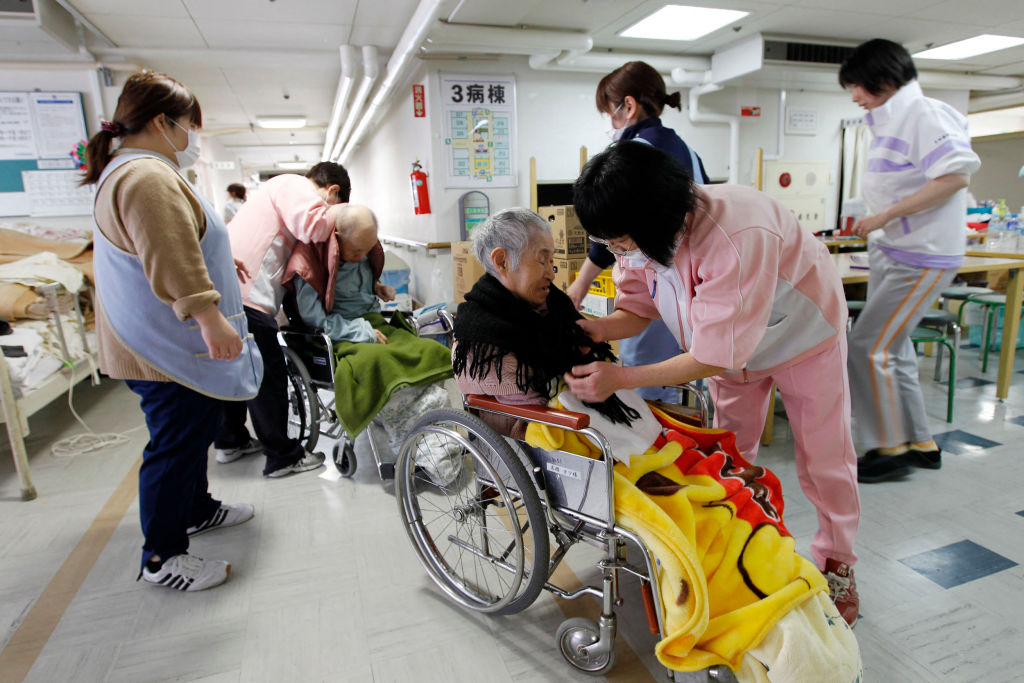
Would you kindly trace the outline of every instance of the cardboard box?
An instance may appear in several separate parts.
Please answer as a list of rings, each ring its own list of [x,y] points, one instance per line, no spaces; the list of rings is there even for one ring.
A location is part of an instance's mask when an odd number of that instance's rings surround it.
[[[582,312],[598,317],[604,317],[614,312],[615,297],[606,297],[591,293],[587,293],[582,300]]]
[[[577,217],[573,205],[565,206],[551,206],[539,207],[538,213],[548,221],[554,241],[555,257],[563,259],[574,259],[586,257],[589,247],[589,242],[586,231],[584,230]]]
[[[585,258],[568,259],[556,258],[554,260],[555,278],[552,283],[564,292],[574,280],[583,263]]]
[[[587,292],[601,296],[614,298],[616,294],[616,289],[613,281],[611,269],[606,269],[593,280]]]
[[[464,301],[464,296],[473,286],[485,271],[473,252],[471,241],[451,242],[453,283],[454,296],[452,302],[456,305]]]

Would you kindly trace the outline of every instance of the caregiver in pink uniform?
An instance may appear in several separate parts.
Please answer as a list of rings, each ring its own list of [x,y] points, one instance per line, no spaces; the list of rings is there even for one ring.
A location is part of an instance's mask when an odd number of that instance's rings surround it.
[[[582,400],[601,401],[617,389],[683,383],[708,377],[715,407],[714,426],[736,432],[738,449],[751,461],[755,459],[773,384],[779,387],[794,434],[796,466],[802,488],[818,511],[819,529],[811,545],[812,558],[828,579],[832,598],[848,623],[856,621],[859,605],[852,567],[856,560],[853,545],[860,514],[856,458],[851,433],[851,403],[846,367],[846,306],[840,278],[826,247],[800,226],[790,210],[753,188],[729,185],[695,186],[689,173],[670,156],[649,145],[628,142],[616,145],[594,157],[584,168],[573,190],[576,211],[591,238],[606,244],[617,257],[614,273],[617,292],[615,313],[603,319],[579,322],[597,342],[632,337],[655,319],[663,319],[684,350],[680,355],[658,363],[629,367],[603,362],[575,367],[565,378],[572,392]]]

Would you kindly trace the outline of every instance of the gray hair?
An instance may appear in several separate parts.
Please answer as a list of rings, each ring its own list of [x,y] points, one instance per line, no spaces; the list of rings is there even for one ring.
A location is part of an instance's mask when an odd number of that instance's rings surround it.
[[[475,254],[487,273],[497,277],[498,273],[492,261],[491,255],[495,248],[502,248],[506,250],[509,269],[514,270],[519,267],[523,253],[534,238],[542,234],[550,234],[550,229],[545,219],[533,211],[518,207],[503,210],[488,218],[485,222],[473,229],[473,248]]]

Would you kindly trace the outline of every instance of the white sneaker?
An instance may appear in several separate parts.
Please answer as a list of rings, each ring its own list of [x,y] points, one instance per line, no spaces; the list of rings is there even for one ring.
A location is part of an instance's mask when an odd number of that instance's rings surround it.
[[[263,475],[268,478],[278,478],[288,476],[292,474],[303,472],[316,469],[323,465],[326,457],[322,454],[305,451],[303,457],[298,461]]]
[[[233,526],[243,523],[253,518],[254,514],[254,506],[248,503],[239,503],[231,504],[221,503],[221,505],[209,519],[202,523],[187,529],[187,535],[192,536],[201,534],[211,530]]]
[[[142,578],[149,583],[182,591],[192,592],[214,587],[225,582],[230,571],[230,563],[217,560],[206,560],[189,554],[179,554],[167,559],[158,571],[152,572],[145,568],[142,573]]]
[[[222,449],[215,449],[216,455],[216,461],[220,464],[227,464],[249,455],[254,455],[262,453],[262,445],[259,441],[250,438],[249,442],[242,446],[236,448]]]

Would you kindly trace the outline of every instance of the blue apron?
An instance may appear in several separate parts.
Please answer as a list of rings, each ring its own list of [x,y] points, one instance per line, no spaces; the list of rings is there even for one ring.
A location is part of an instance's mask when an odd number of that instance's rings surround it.
[[[239,356],[231,361],[211,359],[195,319],[179,320],[171,307],[154,294],[137,255],[123,251],[107,240],[98,228],[94,232],[94,261],[97,293],[104,313],[118,339],[145,362],[182,385],[208,396],[230,400],[246,400],[256,397],[263,375],[263,360],[247,327],[242,300],[225,224],[208,201],[196,194],[205,212],[207,229],[200,242],[201,251],[210,277],[221,298],[217,307],[243,340],[243,347]],[[114,170],[130,160],[149,157],[167,161],[154,153],[134,152],[115,156],[103,171],[97,184],[97,190]]]

